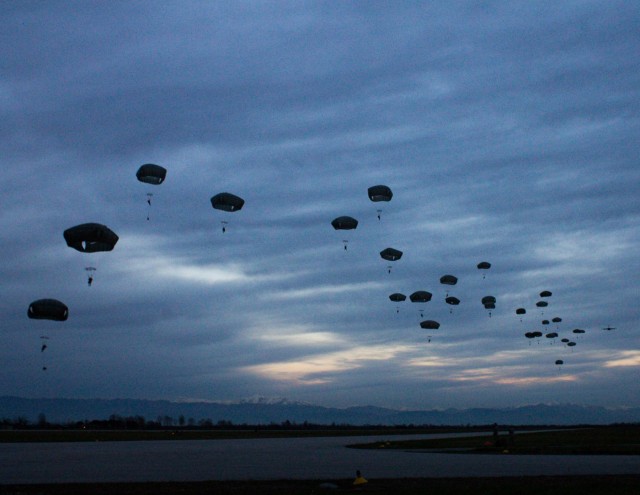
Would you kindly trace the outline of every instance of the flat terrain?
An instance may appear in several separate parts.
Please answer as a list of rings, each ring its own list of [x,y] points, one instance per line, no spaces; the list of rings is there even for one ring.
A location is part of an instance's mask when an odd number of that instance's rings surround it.
[[[637,495],[640,490],[640,475],[602,476],[478,478],[421,478],[399,479],[372,479],[362,488],[358,489],[352,486],[352,480],[310,480],[298,481],[286,480],[264,481],[215,481],[184,483],[116,483],[94,484],[18,485],[0,485],[0,494],[5,495],[187,495],[246,495],[250,494],[271,495],[301,495],[343,492],[365,492],[404,495],[423,495],[429,493],[441,495],[467,495],[471,493],[480,493],[484,495],[561,495]]]

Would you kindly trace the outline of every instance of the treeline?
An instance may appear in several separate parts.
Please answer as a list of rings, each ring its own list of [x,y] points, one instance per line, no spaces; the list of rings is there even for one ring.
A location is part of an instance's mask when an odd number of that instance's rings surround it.
[[[110,415],[108,419],[99,419],[63,422],[49,422],[44,414],[40,414],[35,422],[30,421],[24,417],[0,420],[0,429],[19,429],[24,430],[57,429],[134,430],[268,430],[375,430],[450,430],[453,426],[437,425],[417,425],[413,424],[397,425],[360,425],[331,423],[327,424],[312,423],[307,421],[301,422],[286,420],[279,423],[275,422],[254,424],[246,423],[235,423],[228,419],[213,420],[209,418],[198,419],[185,417],[159,416],[153,420],[147,420],[143,415],[123,416],[115,414]],[[491,426],[488,425],[471,425],[461,426],[457,425],[455,429],[485,430]]]

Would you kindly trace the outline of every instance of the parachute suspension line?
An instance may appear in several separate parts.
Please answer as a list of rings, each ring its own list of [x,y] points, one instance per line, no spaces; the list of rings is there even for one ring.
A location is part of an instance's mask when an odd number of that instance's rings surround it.
[[[151,220],[150,219],[151,201],[152,196],[153,198],[153,193],[147,193],[147,199],[146,201],[148,205],[147,212],[147,221]]]

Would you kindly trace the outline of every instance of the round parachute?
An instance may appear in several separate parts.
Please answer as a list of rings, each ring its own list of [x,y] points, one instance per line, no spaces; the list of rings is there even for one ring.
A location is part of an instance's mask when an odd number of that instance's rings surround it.
[[[458,280],[454,275],[452,275],[446,274],[448,275],[443,275],[440,279],[440,283],[444,285],[456,285]]]
[[[68,229],[64,231],[63,235],[68,246],[82,252],[89,253],[114,250],[113,249],[120,238],[114,232],[104,225],[96,223],[86,223]]]
[[[60,301],[55,299],[41,299],[34,301],[29,305],[27,314],[30,319],[46,319],[56,321],[66,321],[69,313],[68,307]]]
[[[515,312],[518,315],[522,315],[526,314],[526,309],[524,308],[517,308]]]
[[[233,194],[227,192],[223,192],[215,195],[210,200],[213,208],[216,209],[229,212],[235,212],[241,210],[244,205],[245,201],[241,198]]]
[[[445,298],[445,302],[448,304],[453,305],[458,305],[460,304],[460,300],[457,297],[451,296]]]
[[[401,293],[394,293],[389,296],[389,298],[390,300],[396,302],[401,302],[406,300],[406,295],[405,295]]]
[[[416,291],[409,296],[411,301],[411,302],[418,303],[424,303],[430,301],[432,297],[431,293],[427,291]]]
[[[342,216],[334,219],[331,224],[335,230],[352,230],[357,228],[358,222],[355,218],[348,216]]]
[[[402,257],[403,253],[402,251],[397,250],[393,248],[386,248],[380,252],[380,256],[384,259],[390,261],[394,261],[398,260]]]
[[[391,200],[393,196],[393,194],[391,190],[388,186],[384,185],[377,185],[368,188],[368,195],[370,200],[374,202],[378,202],[383,201],[387,202]]]
[[[546,307],[548,306],[548,302],[544,301],[538,301],[536,304],[537,307]]]
[[[158,165],[152,164],[145,164],[140,167],[136,173],[137,179],[141,182],[154,185],[159,185],[163,183],[166,177],[167,170],[163,167]]]
[[[440,323],[436,321],[432,320],[425,320],[420,323],[421,328],[426,329],[439,329],[440,325]]]

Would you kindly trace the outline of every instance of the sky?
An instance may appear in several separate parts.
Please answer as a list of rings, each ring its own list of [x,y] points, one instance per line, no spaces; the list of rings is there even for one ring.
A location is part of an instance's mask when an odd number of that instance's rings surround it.
[[[232,401],[255,397],[277,397],[334,407],[369,405],[407,409],[506,407],[542,403],[570,403],[616,407],[640,407],[640,313],[638,303],[640,224],[640,8],[632,1],[519,1],[447,2],[350,1],[198,2],[3,1],[0,5],[0,117],[0,276],[2,280],[0,347],[0,395],[31,397],[166,399],[180,401]],[[81,253],[65,245],[63,230],[89,221],[106,225],[120,237],[112,252]],[[28,319],[28,304],[40,298],[57,298],[70,308],[66,322]],[[136,180],[136,170],[147,162],[167,168],[166,182],[155,187]],[[211,208],[211,196],[230,191],[246,200],[242,210],[231,213]],[[434,294],[429,303],[393,303],[388,295],[422,290]],[[392,188],[390,202],[370,202],[367,189],[379,183]],[[360,221],[356,230],[335,231],[330,221],[345,214]],[[388,246],[403,251],[402,259],[388,263],[378,253]],[[527,331],[558,332],[558,338],[526,339]],[[552,291],[547,309],[535,307],[542,290]],[[498,300],[490,315],[480,302],[487,294]],[[439,284],[445,273],[459,277],[455,287]],[[443,302],[448,290],[462,302],[453,308]],[[421,329],[421,320],[438,320],[439,330]],[[86,266],[96,267],[93,285],[88,287]],[[480,261],[491,262],[490,270],[477,270]],[[516,307],[528,310],[520,322]],[[40,352],[43,335],[49,348]],[[563,321],[542,325],[555,316]]]

